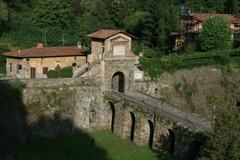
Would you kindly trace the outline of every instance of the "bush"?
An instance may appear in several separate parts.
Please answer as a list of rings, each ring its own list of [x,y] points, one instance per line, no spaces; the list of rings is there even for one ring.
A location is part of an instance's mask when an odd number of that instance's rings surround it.
[[[50,70],[47,75],[48,78],[72,78],[73,74],[72,67],[67,67],[60,70],[60,72],[51,70]]]
[[[205,51],[213,50],[218,49],[226,49],[231,47],[232,39],[231,37],[233,33],[232,32],[230,28],[230,23],[228,19],[224,17],[220,16],[215,16],[213,17],[207,18],[203,23],[203,30],[200,35],[201,45],[202,49]]]

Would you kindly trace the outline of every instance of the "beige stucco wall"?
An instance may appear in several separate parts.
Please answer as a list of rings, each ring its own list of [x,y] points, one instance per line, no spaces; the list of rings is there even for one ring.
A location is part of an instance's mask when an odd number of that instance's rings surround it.
[[[132,52],[131,51],[132,41],[131,37],[126,35],[122,33],[120,33],[107,39],[103,41],[103,40],[96,39],[92,39],[91,46],[91,53],[92,54],[88,55],[88,62],[92,63],[93,62],[97,60],[101,60],[102,57],[113,57],[113,46],[116,45],[120,45],[118,44],[125,45],[126,47],[126,55],[122,55],[117,57],[134,56]]]
[[[86,57],[84,56],[77,56],[73,57],[60,57],[40,58],[31,58],[27,59],[25,58],[21,59],[11,58],[7,58],[7,62],[6,66],[7,70],[7,74],[8,76],[12,76],[18,78],[30,78],[30,69],[31,67],[36,68],[36,78],[46,78],[48,77],[44,74],[43,73],[43,69],[44,67],[48,67],[48,70],[55,70],[55,67],[59,64],[61,68],[72,66],[73,63],[75,63],[80,66],[86,63]],[[17,72],[17,66],[18,64],[22,65],[22,69]],[[10,64],[12,64],[12,72],[10,72]]]
[[[104,46],[104,42],[103,40],[93,39],[91,43],[91,53],[92,54],[88,55],[88,62],[92,63],[93,62],[99,59],[101,59],[101,57],[103,53],[104,49],[103,51]]]

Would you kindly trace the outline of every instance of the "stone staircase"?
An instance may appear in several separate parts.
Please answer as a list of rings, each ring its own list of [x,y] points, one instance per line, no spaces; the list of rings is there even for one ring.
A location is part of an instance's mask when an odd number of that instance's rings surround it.
[[[78,68],[75,69],[73,74],[73,78],[81,77],[82,76],[93,68],[100,64],[101,60],[97,60],[91,63],[87,63]]]

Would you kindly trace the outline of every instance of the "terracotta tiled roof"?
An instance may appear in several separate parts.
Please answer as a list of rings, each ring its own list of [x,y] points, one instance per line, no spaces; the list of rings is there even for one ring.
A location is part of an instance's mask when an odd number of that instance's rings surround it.
[[[36,58],[53,57],[57,57],[74,56],[86,56],[86,54],[83,50],[79,48],[74,46],[75,47],[50,47],[36,48],[32,48],[15,51],[1,54],[7,57],[25,58]]]
[[[194,18],[198,21],[202,22],[203,21],[209,17],[214,16],[222,16],[228,18],[226,19],[230,19],[228,20],[233,23],[237,21],[238,20],[237,17],[233,16],[235,15],[227,14],[216,14],[212,13],[214,14],[210,13],[193,13],[193,18]]]
[[[91,33],[88,35],[87,36],[87,37],[101,39],[106,39],[111,37],[117,34],[122,33],[127,35],[131,37],[135,37],[123,31],[116,29],[102,29],[96,32]]]

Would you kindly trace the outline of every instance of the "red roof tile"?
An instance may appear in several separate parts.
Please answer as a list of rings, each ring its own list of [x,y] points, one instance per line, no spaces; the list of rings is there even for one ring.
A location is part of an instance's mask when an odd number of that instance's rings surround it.
[[[79,48],[74,46],[75,47],[71,46],[73,47],[52,47],[34,48],[24,49],[22,50],[10,52],[5,53],[1,54],[7,57],[25,58],[36,58],[53,57],[57,57],[74,56],[86,56],[86,54],[83,50]]]
[[[102,29],[96,32],[91,33],[88,35],[87,36],[87,37],[100,39],[104,39],[104,40],[113,36],[117,34],[122,33],[127,35],[131,37],[135,37],[123,31],[116,29]]]
[[[237,17],[233,16],[235,15],[227,14],[222,14],[208,13],[193,13],[193,17],[198,21],[202,22],[203,21],[209,17],[214,16],[222,16],[228,18],[226,19],[230,19],[228,20],[233,23],[237,21],[238,20]]]

